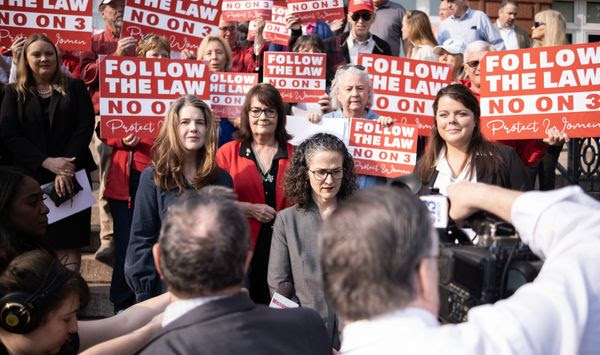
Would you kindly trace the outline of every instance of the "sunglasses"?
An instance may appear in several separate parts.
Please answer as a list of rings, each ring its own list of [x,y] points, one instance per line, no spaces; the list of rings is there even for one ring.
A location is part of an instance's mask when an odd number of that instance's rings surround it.
[[[465,64],[471,68],[475,68],[479,66],[480,65],[480,61],[478,60],[474,60],[472,61],[466,62]]]
[[[346,70],[351,68],[355,68],[361,71],[365,71],[366,69],[367,68],[361,65],[349,64],[347,64],[340,67],[339,70]]]
[[[237,30],[237,26],[231,25],[232,26],[219,27],[219,30],[223,32],[228,32],[226,31],[233,32]]]
[[[535,21],[533,24],[533,27],[536,28],[541,27],[539,26],[543,26],[546,24],[542,22]]]
[[[358,22],[361,17],[365,22],[366,22],[370,21],[373,17],[373,14],[368,12],[356,12],[358,13],[354,13],[351,15],[351,19],[355,22]]]

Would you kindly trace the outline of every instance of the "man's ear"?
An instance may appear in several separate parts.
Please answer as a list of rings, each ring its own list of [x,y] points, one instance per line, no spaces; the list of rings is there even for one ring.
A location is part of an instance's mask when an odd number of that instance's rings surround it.
[[[163,277],[163,273],[161,268],[160,253],[160,247],[158,243],[153,244],[152,252],[154,261],[157,271],[162,279],[164,279]]]
[[[417,294],[416,299],[428,308],[433,314],[437,314],[438,310],[439,298],[437,270],[437,266],[432,258],[423,258],[420,262],[417,268],[416,279],[417,283],[416,288]]]

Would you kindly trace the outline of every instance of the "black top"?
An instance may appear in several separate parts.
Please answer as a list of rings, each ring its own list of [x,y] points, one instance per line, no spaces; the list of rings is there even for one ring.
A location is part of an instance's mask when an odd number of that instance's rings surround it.
[[[57,354],[58,355],[74,355],[79,352],[80,342],[79,338],[78,333],[72,333],[70,337],[69,341],[62,346]],[[9,355],[9,353],[5,346],[0,341],[0,355]]]

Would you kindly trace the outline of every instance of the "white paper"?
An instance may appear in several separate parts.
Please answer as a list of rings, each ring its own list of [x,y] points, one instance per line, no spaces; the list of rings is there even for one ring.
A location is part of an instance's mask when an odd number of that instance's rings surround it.
[[[281,309],[294,308],[298,308],[299,306],[300,305],[291,300],[276,292],[274,292],[273,296],[269,305],[270,308]]]
[[[322,118],[320,122],[315,124],[310,122],[307,117],[295,116],[287,116],[286,127],[287,132],[293,136],[290,142],[292,145],[297,146],[306,139],[317,133],[329,133],[339,138],[340,140],[345,141],[346,130],[348,124],[348,120],[344,118]]]
[[[45,197],[44,204],[49,208],[48,219],[48,223],[51,224],[81,211],[92,206],[95,202],[88,179],[87,178],[85,170],[80,170],[75,173],[75,177],[83,189],[70,200],[66,201],[57,208],[54,202],[46,195],[43,196]],[[41,187],[47,186],[49,184],[46,184]]]

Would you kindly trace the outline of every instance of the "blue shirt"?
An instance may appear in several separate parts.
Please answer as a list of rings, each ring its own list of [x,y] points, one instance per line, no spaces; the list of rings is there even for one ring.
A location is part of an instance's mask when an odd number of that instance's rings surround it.
[[[363,189],[374,186],[379,185],[386,184],[387,178],[383,177],[367,175],[358,175],[358,179],[359,189]],[[341,109],[322,115],[324,119],[331,118],[346,118],[343,113]],[[371,111],[372,110],[367,109],[367,113],[365,117],[361,118],[374,120],[380,117],[378,114]]]
[[[468,9],[462,18],[451,16],[445,20],[440,24],[438,29],[437,40],[440,45],[446,40],[450,38],[461,38],[467,45],[477,40],[483,40],[492,44],[496,50],[504,50],[505,46],[501,36],[494,27],[489,18],[483,11]]]

